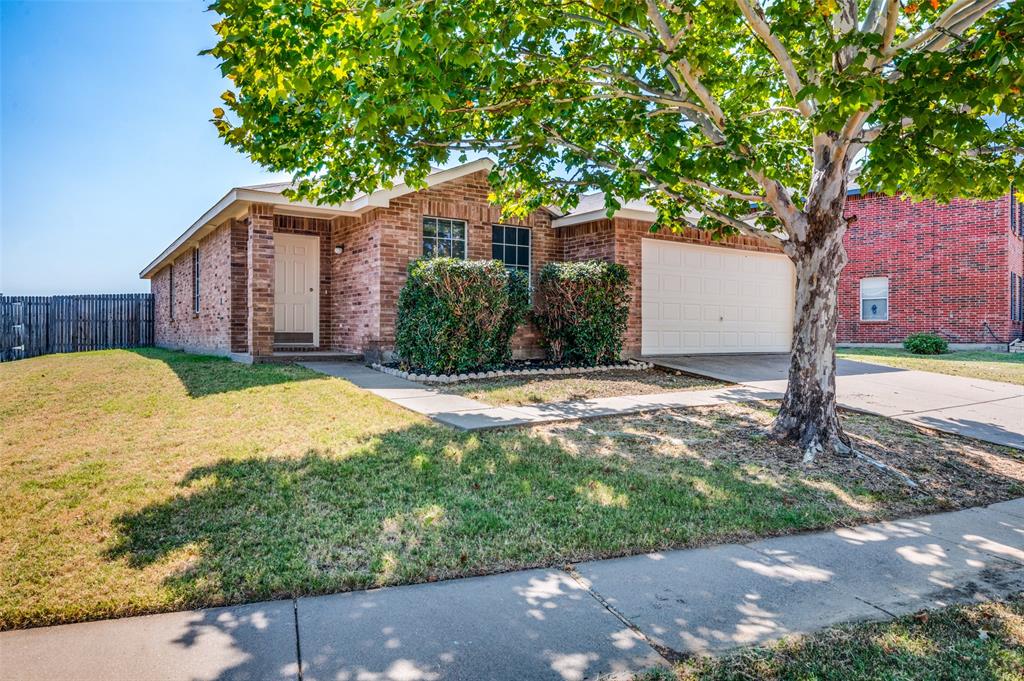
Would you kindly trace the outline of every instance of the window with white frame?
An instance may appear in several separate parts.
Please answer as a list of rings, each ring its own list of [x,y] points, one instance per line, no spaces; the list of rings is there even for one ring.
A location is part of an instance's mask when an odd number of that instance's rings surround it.
[[[529,228],[512,226],[492,225],[492,258],[503,262],[507,269],[521,271],[530,277],[532,256],[531,249],[531,232]]]
[[[860,293],[861,321],[887,321],[889,314],[889,277],[870,277],[860,279]]]
[[[466,244],[466,221],[431,217],[423,217],[423,256],[428,257],[451,257],[465,259],[467,251]]]
[[[193,312],[198,314],[200,310],[200,252],[198,247],[193,249],[192,256],[193,282]]]

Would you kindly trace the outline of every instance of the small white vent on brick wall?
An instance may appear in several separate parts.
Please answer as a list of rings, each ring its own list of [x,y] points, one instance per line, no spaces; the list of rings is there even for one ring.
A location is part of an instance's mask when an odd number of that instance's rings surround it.
[[[1024,353],[1024,339],[1017,339],[1009,343],[1008,348],[1009,353]]]

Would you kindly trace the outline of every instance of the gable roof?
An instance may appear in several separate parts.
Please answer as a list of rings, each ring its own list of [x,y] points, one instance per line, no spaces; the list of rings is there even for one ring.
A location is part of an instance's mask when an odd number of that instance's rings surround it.
[[[289,181],[234,187],[191,225],[173,242],[140,272],[140,278],[149,278],[188,249],[192,243],[204,237],[228,219],[242,217],[251,203],[264,203],[278,206],[279,212],[286,214],[290,211],[328,218],[343,216],[355,217],[375,208],[389,206],[392,199],[417,191],[403,182],[397,183],[389,189],[381,189],[368,193],[361,193],[340,204],[315,204],[305,201],[292,201],[283,195],[284,190],[293,185]],[[452,168],[435,170],[424,179],[427,187],[451,181],[484,170],[489,171],[495,166],[491,158],[482,158]]]

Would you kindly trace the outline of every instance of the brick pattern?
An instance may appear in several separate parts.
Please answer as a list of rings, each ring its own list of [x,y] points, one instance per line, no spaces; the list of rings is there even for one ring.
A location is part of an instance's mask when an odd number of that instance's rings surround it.
[[[235,353],[248,353],[248,292],[247,288],[248,276],[248,226],[246,221],[231,219],[227,225],[230,232],[230,270],[231,282],[230,335],[230,350]]]
[[[532,277],[535,282],[540,268],[549,261],[560,259],[562,254],[561,244],[550,226],[550,215],[538,210],[525,221],[502,219],[500,210],[487,201],[491,189],[485,170],[475,174],[394,199],[389,207],[376,209],[356,220],[338,220],[334,232],[335,242],[344,245],[344,252],[335,258],[335,318],[333,342],[341,350],[377,352],[393,350],[398,296],[405,281],[408,264],[422,255],[422,218],[428,216],[465,220],[467,224],[467,256],[471,259],[491,259],[491,224],[507,224],[531,227],[532,244]],[[513,338],[513,348],[519,356],[539,354],[536,331],[527,324]]]
[[[332,255],[331,267],[332,277],[332,293],[331,306],[333,323],[330,336],[333,348],[348,352],[364,352],[367,347],[379,340],[380,293],[380,237],[374,221],[362,219],[338,218],[332,224],[332,242],[344,248],[340,255]]]
[[[1007,229],[1008,253],[1008,273],[1004,275],[1005,285],[1009,291],[1010,273],[1015,273],[1019,278],[1024,276],[1024,227],[1023,225],[1015,235]],[[1008,335],[1009,339],[1017,339],[1024,338],[1024,319],[1015,321],[1011,320],[1013,315],[1007,314]],[[1018,201],[1024,199],[1022,192],[1018,191],[1017,196]],[[1011,208],[1008,202],[1007,211]],[[1018,295],[1024,293],[1018,290]]]
[[[193,311],[193,261],[191,248],[174,260],[173,320],[170,315],[169,302],[170,266],[166,266],[154,275],[151,284],[155,305],[155,344],[160,347],[227,355],[231,348],[230,331],[230,315],[232,300],[232,274],[230,266],[231,234],[229,227],[224,225],[202,238],[198,244],[200,251],[200,310],[198,314]]]
[[[248,211],[247,288],[247,324],[249,352],[254,356],[264,356],[271,355],[273,351],[274,313],[274,246],[273,237],[274,223],[273,206],[266,204],[250,204]]]
[[[993,201],[956,200],[945,206],[929,201],[914,203],[900,198],[872,194],[848,198],[846,215],[856,217],[844,238],[849,260],[840,277],[838,341],[850,343],[897,343],[914,332],[937,332],[953,343],[1005,343],[1020,333],[1020,325],[1009,322],[1009,272],[1024,268],[1020,239],[1009,232],[1009,196]],[[889,321],[875,322],[860,321],[859,282],[863,277],[889,277]]]
[[[314,349],[329,349],[333,344],[331,337],[333,326],[332,284],[333,278],[332,260],[333,254],[333,225],[331,220],[287,215],[274,215],[274,232],[315,236],[319,239],[320,262],[319,269],[319,328],[320,347]]]

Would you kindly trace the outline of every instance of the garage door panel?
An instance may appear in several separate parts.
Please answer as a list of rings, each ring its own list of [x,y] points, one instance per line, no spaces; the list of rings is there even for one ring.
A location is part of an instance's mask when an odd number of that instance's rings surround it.
[[[737,352],[783,352],[789,350],[792,330],[794,279],[792,265],[785,256],[745,251],[727,251],[720,248],[645,239],[642,243],[642,351],[646,354]]]

